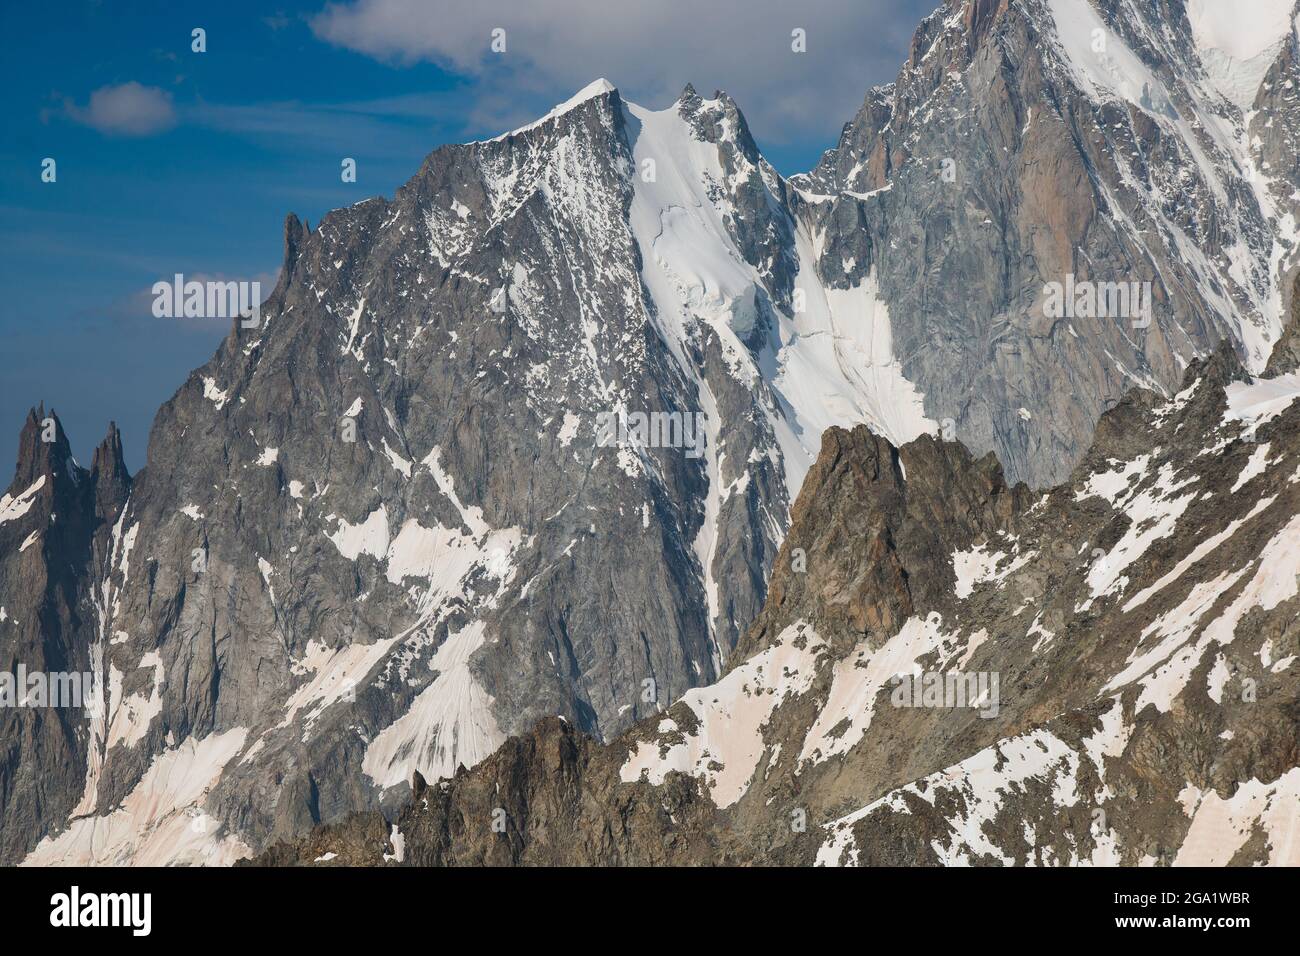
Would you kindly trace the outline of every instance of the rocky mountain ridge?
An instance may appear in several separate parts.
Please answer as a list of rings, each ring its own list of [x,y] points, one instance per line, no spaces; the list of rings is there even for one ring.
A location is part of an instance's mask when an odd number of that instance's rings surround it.
[[[954,864],[1294,864],[1300,805],[1300,670],[1300,383],[1294,374],[1253,380],[1225,350],[1193,365],[1173,400],[1139,389],[1103,417],[1096,441],[1069,481],[1041,495],[1005,485],[994,460],[973,461],[961,446],[923,437],[897,449],[864,428],[830,431],[798,502],[764,608],[728,673],[603,747],[560,718],[548,719],[474,768],[432,785],[417,778],[410,804],[393,817],[363,814],[266,851],[256,862],[269,865]],[[992,695],[962,702],[898,688],[919,674],[966,678],[996,674]]]

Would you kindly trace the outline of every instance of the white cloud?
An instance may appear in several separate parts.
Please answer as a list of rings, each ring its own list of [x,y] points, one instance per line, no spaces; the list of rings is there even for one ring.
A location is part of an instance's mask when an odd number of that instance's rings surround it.
[[[76,121],[106,134],[133,136],[144,136],[163,131],[175,125],[176,117],[170,94],[160,88],[144,86],[138,82],[132,81],[118,85],[101,87],[91,94],[88,106],[80,107],[70,102],[66,104],[67,113]]]
[[[938,0],[810,0],[802,6],[785,0],[662,0],[642,3],[614,3],[604,0],[356,0],[328,4],[310,23],[317,36],[332,44],[401,65],[425,60],[482,82],[483,118],[505,114],[495,103],[527,96],[563,97],[600,75],[610,78],[627,97],[652,108],[668,104],[689,80],[706,96],[716,87],[732,94],[760,138],[782,143],[811,133],[831,137],[853,116],[871,84],[892,81],[905,58],[911,32]],[[506,53],[490,52],[492,30],[499,27],[506,31]],[[806,30],[807,53],[791,52],[791,31]]]

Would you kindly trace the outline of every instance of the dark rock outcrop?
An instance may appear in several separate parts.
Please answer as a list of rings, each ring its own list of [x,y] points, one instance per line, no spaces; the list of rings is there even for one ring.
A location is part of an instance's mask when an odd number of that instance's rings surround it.
[[[121,439],[114,425],[96,452],[89,472],[76,464],[57,414],[33,408],[22,429],[14,478],[0,500],[0,670],[12,679],[17,700],[4,700],[0,713],[0,862],[21,859],[41,838],[64,823],[79,800],[86,772],[93,693],[103,691],[83,678],[94,671],[91,656],[101,623],[90,584],[106,561],[111,531],[129,494],[131,482],[122,459]],[[24,707],[22,703],[35,686],[17,687],[20,673],[43,676],[45,700],[33,694]]]

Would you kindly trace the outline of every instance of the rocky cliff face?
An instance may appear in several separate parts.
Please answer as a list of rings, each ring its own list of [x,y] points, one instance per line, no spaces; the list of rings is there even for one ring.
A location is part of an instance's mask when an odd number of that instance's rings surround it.
[[[1,604],[20,609],[27,632],[12,647],[88,663],[107,705],[100,714],[64,722],[59,773],[0,808],[0,861],[229,862],[365,807],[395,814],[416,771],[455,804],[457,769],[484,763],[526,786],[532,752],[597,771],[565,771],[571,789],[547,799],[584,799],[580,779],[623,793],[624,758],[585,740],[609,741],[639,725],[644,751],[627,771],[668,779],[641,720],[668,721],[672,766],[735,799],[727,818],[755,846],[809,856],[814,831],[783,832],[746,785],[760,727],[778,698],[832,691],[834,660],[854,677],[862,656],[899,641],[934,663],[981,654],[994,621],[945,618],[1000,554],[1018,562],[1031,485],[1074,480],[1098,416],[1135,382],[1170,400],[1185,369],[1223,340],[1255,371],[1285,314],[1280,282],[1294,251],[1296,37],[1291,19],[1269,24],[1252,56],[1215,47],[1203,4],[955,0],[919,28],[908,64],[893,87],[874,91],[817,170],[783,180],[762,157],[735,103],[688,88],[661,112],[631,104],[601,80],[532,125],[488,141],[435,151],[392,199],[372,199],[330,214],[314,229],[289,216],[279,283],[254,322],[241,322],[157,415],[146,467],[133,481],[109,466],[82,530],[42,558],[0,537]],[[891,734],[935,733],[907,755],[882,746],[845,776],[871,785],[828,783],[814,816],[899,787],[1023,731],[1025,713],[942,727],[934,714],[880,719]],[[1136,316],[1050,318],[1043,312],[1048,283],[1151,283],[1151,324]],[[858,739],[848,711],[803,743],[765,757],[777,781],[832,780]],[[64,580],[48,633],[29,605],[37,576]],[[763,688],[759,704],[712,709],[690,689]],[[793,522],[795,494],[861,526]],[[1081,706],[1042,666],[1054,696],[1032,709],[1037,720]],[[743,716],[724,760],[704,714]],[[9,758],[6,780],[35,779],[30,747]],[[1103,534],[1070,509],[1052,512],[1084,536]],[[754,850],[711,830],[721,852],[752,858]],[[502,744],[547,718],[536,745]],[[22,472],[9,493],[20,509],[32,484]],[[707,820],[732,804],[698,805]],[[450,837],[445,853],[474,855]]]
[[[1300,297],[1293,293],[1288,321],[1270,357],[1264,373],[1266,377],[1277,377],[1300,369]]]
[[[892,338],[905,375],[924,393],[927,416],[955,421],[957,437],[975,450],[994,450],[1011,475],[1041,486],[1064,480],[1087,447],[1098,415],[1136,384],[1172,395],[1188,364],[1226,337],[1253,371],[1261,371],[1283,323],[1297,249],[1297,10],[1291,0],[1256,5],[1236,18],[1230,6],[1197,0],[951,0],[922,24],[895,84],[870,91],[859,113],[812,173],[792,181],[837,222],[845,218],[838,204],[866,199],[866,213],[846,233],[873,254],[853,260],[864,273],[874,263],[876,288],[896,320]],[[1118,282],[1150,291],[1150,315],[1121,302]],[[1056,308],[1046,289],[1056,282],[1077,308]],[[841,241],[832,226],[826,245]]]
[[[87,588],[107,562],[110,535],[130,488],[119,433],[111,426],[88,471],[75,462],[57,415],[33,408],[22,430],[15,477],[0,500],[0,671],[14,682],[0,688],[0,860],[21,857],[41,835],[62,824],[75,812],[88,753],[87,722],[105,698],[103,688],[81,679],[94,671],[91,655],[98,642],[103,619],[101,600]]]
[[[418,779],[411,804],[390,819],[364,815],[268,851],[262,863],[546,864],[550,863],[1053,864],[1295,864],[1300,778],[1297,660],[1300,656],[1300,383],[1293,374],[1256,381],[1225,351],[1193,365],[1173,399],[1135,390],[1102,418],[1096,441],[1069,481],[1041,495],[1006,486],[994,461],[972,461],[961,447],[925,437],[896,449],[864,428],[831,431],[794,509],[795,519],[776,565],[767,603],[728,673],[602,747],[562,720],[549,719],[475,768],[428,788]]]

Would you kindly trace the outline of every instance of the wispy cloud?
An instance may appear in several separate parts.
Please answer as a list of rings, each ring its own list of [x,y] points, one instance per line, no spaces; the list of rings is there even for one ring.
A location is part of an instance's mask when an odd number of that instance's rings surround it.
[[[176,115],[170,92],[131,81],[121,84],[101,87],[91,94],[87,105],[83,107],[69,100],[65,102],[65,112],[73,120],[108,135],[135,136],[148,136],[164,131],[175,125]]]
[[[704,92],[720,87],[733,95],[759,134],[772,141],[787,141],[811,133],[825,137],[853,115],[870,85],[894,79],[916,23],[940,0],[812,0],[800,6],[784,0],[658,0],[654,3],[610,3],[606,0],[552,0],[546,4],[491,0],[356,0],[329,4],[309,22],[318,38],[396,65],[427,61],[481,82],[486,116],[499,113],[490,102],[538,88],[572,91],[603,74],[627,95],[653,106],[669,102],[689,80]],[[492,30],[505,30],[505,53],[491,52]],[[792,50],[792,32],[805,30],[806,53]]]
[[[310,103],[294,100],[242,104],[196,103],[182,109],[181,118],[186,123],[240,136],[282,148],[326,150],[345,154],[349,151],[384,144],[391,148],[416,147],[423,153],[444,142],[435,135],[435,129],[459,131],[465,129],[465,93],[450,91],[441,93],[422,93],[349,102]]]

